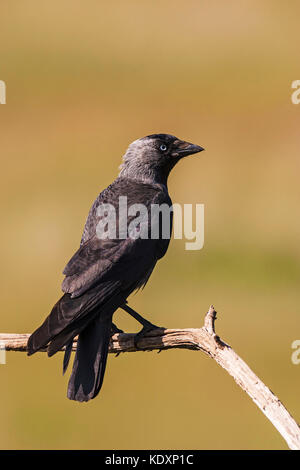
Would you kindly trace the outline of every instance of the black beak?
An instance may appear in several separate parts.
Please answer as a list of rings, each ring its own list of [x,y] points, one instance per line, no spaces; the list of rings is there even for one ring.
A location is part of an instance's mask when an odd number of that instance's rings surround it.
[[[188,142],[178,140],[173,143],[174,147],[174,149],[172,152],[172,156],[177,157],[183,157],[197,153],[202,152],[200,151],[206,150],[202,147]]]

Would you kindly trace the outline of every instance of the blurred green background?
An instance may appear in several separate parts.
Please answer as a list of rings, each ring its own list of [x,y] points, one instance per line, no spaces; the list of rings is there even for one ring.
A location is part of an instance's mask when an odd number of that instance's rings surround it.
[[[174,203],[205,203],[205,245],[201,251],[185,251],[184,241],[173,240],[166,257],[159,263],[146,289],[131,298],[131,305],[156,323],[172,328],[202,326],[204,315],[212,302],[218,311],[217,331],[280,398],[296,420],[300,421],[300,367],[291,363],[291,342],[299,337],[300,226],[299,211],[299,144],[300,106],[291,104],[291,82],[299,78],[299,1],[252,0],[236,1],[99,1],[53,0],[49,2],[11,0],[1,4],[0,57],[0,78],[7,84],[7,104],[0,106],[1,167],[1,332],[30,333],[41,323],[59,297],[64,266],[78,246],[87,213],[96,195],[116,177],[123,153],[132,140],[157,131],[171,133],[204,146],[207,151],[180,163],[170,177],[169,187]],[[249,398],[216,363],[198,352],[175,350],[157,354],[153,352],[110,356],[104,386],[98,398],[88,404],[73,403],[66,399],[67,376],[61,377],[61,353],[50,359],[43,352],[30,358],[23,353],[7,353],[7,364],[0,366],[0,447],[6,449],[286,449],[286,443]],[[139,326],[122,311],[116,313],[116,322],[127,331],[137,331]]]

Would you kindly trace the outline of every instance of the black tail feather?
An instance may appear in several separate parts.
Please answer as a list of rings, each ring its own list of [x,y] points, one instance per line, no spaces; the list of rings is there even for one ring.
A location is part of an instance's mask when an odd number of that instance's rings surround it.
[[[96,397],[100,391],[103,381],[107,360],[109,344],[111,333],[112,319],[112,315],[100,315],[93,320],[79,335],[76,354],[74,360],[72,373],[69,382],[67,395],[69,399],[81,402],[88,401]]]
[[[63,367],[63,375],[64,375],[68,367],[71,355],[73,343],[73,340],[72,340],[66,345],[65,354],[64,352]]]
[[[116,309],[125,302],[129,292],[119,290],[119,283],[110,281],[101,284],[101,289],[97,286],[81,296],[76,298],[71,298],[70,294],[64,294],[54,307],[42,325],[29,337],[27,349],[29,355],[47,346],[48,355],[51,356],[66,346],[63,364],[63,373],[65,373],[71,357],[73,338],[78,335],[77,349],[68,388],[68,398],[78,401],[87,401],[97,396],[101,388],[105,371],[112,325],[112,316]]]

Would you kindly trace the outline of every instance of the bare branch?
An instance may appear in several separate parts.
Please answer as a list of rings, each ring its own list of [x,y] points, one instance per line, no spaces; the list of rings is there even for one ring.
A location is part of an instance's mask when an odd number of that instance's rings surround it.
[[[134,345],[134,334],[115,334],[111,339],[109,353],[134,352],[140,350],[163,350],[173,348],[181,348],[202,351],[211,357],[229,373],[240,387],[246,392],[284,438],[290,449],[300,450],[300,429],[298,425],[280,401],[271,391],[254,373],[242,359],[236,354],[234,350],[216,335],[215,330],[216,311],[212,305],[205,316],[204,327],[196,329],[161,329],[150,332],[144,337],[139,339],[139,350]],[[26,351],[29,334],[0,334],[0,345],[5,346],[6,351]],[[76,338],[73,344],[73,350],[76,350]]]

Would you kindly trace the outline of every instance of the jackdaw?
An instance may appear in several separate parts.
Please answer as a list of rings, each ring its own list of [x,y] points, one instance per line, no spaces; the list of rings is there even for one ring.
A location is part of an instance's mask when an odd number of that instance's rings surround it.
[[[130,145],[124,156],[119,175],[112,184],[100,193],[90,210],[84,229],[79,249],[70,260],[63,271],[65,278],[62,284],[63,295],[54,306],[51,312],[44,322],[28,339],[28,356],[46,347],[50,357],[65,346],[63,371],[66,371],[71,355],[73,339],[78,335],[77,347],[67,393],[69,399],[81,402],[95,398],[101,389],[107,360],[110,338],[113,333],[120,330],[112,323],[113,314],[120,307],[141,323],[143,327],[137,338],[156,327],[127,305],[127,298],[133,292],[146,284],[158,260],[164,256],[169,244],[172,228],[172,216],[167,223],[169,230],[163,230],[164,221],[160,211],[153,217],[152,208],[164,205],[171,209],[172,202],[168,193],[167,184],[169,173],[179,160],[186,156],[200,152],[205,149],[199,146],[181,140],[169,134],[153,134],[137,140]],[[133,205],[139,214],[144,206],[149,217],[140,217],[131,234],[128,226],[135,222],[134,214],[130,211]],[[110,236],[99,232],[99,226],[105,222],[106,229],[110,221],[116,221]],[[126,198],[127,208],[125,213],[120,211],[120,197]],[[115,209],[116,218],[107,215],[111,207]]]

